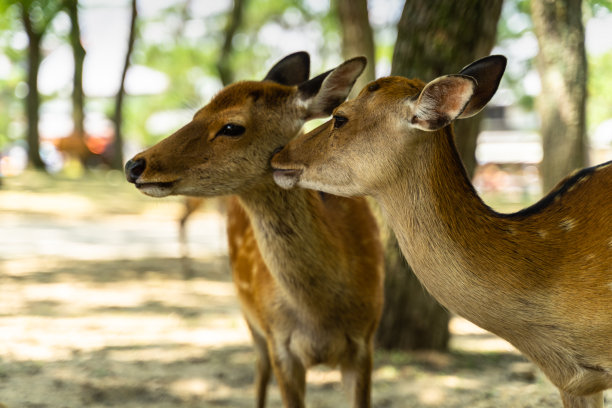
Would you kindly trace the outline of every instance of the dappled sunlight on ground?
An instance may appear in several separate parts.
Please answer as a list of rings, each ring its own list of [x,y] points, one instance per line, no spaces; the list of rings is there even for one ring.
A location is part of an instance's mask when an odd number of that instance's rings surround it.
[[[12,259],[5,267],[0,283],[3,295],[0,299],[0,401],[11,407],[139,407],[143,405],[155,407],[251,407],[253,403],[254,354],[233,291],[226,257],[195,258],[193,265],[196,275],[190,280],[182,280],[179,258],[148,258],[140,260],[85,261],[61,259]],[[502,341],[461,319],[454,319],[452,326],[456,332],[452,353],[390,353],[378,351],[375,358],[373,399],[375,407],[438,407],[559,406],[556,390],[533,368],[534,379],[512,378],[512,364],[529,364]],[[308,377],[308,399],[310,408],[348,406],[348,399],[342,389],[339,371],[322,367],[310,371]],[[280,406],[280,397],[276,385],[271,385],[271,406]],[[476,351],[479,340],[496,347],[487,346],[487,350]],[[522,404],[498,404],[504,399]],[[539,404],[528,405],[535,399]],[[471,344],[462,350],[462,344]]]
[[[95,178],[83,186],[76,181],[58,181],[34,176],[32,183],[8,181],[0,192],[0,402],[10,408],[116,407],[120,408],[253,407],[254,356],[249,335],[234,294],[226,251],[223,218],[215,213],[198,213],[189,225],[190,250],[193,255],[193,279],[184,280],[177,236],[177,218],[181,208],[180,200],[151,200],[109,178]],[[376,351],[373,375],[373,404],[374,408],[401,407],[499,408],[514,407],[560,407],[560,400],[554,387],[506,342],[457,317],[451,323],[453,334],[450,353],[421,352],[409,353]],[[307,407],[314,408],[349,407],[349,401],[342,387],[338,370],[319,367],[308,372]],[[270,385],[269,407],[282,406],[277,386]],[[612,408],[609,398],[605,408]]]

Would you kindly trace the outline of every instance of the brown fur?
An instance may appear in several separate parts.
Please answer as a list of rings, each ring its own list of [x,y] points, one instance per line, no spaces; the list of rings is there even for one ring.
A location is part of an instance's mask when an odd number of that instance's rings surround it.
[[[467,177],[457,153],[450,126],[431,133],[418,129],[410,119],[416,109],[416,96],[423,91],[423,82],[397,77],[379,79],[361,92],[357,99],[342,104],[333,113],[349,119],[341,128],[334,128],[332,121],[294,140],[272,159],[276,179],[284,185],[297,185],[343,195],[373,195],[382,206],[397,236],[404,255],[425,287],[447,308],[508,340],[537,364],[560,390],[565,407],[603,407],[603,390],[612,387],[612,215],[612,164],[602,165],[569,179],[539,203],[517,214],[497,214],[481,201]]]
[[[205,196],[235,194],[228,207],[228,236],[233,278],[245,318],[252,333],[258,358],[256,386],[258,408],[264,406],[267,386],[272,366],[286,407],[304,407],[305,369],[316,364],[340,365],[347,386],[352,388],[355,408],[370,408],[372,341],[382,307],[382,250],[375,221],[364,199],[347,199],[305,190],[285,191],[274,185],[269,161],[275,149],[287,143],[298,131],[307,116],[305,104],[298,100],[298,88],[267,82],[240,82],[226,88],[194,116],[194,120],[176,133],[134,158],[145,160],[146,168],[135,182],[143,191],[154,195],[181,194]],[[218,136],[218,132],[227,122],[245,126],[246,132],[239,137]]]

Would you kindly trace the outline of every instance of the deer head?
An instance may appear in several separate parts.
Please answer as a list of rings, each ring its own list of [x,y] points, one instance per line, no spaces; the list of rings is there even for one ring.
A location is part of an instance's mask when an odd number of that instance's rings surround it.
[[[246,81],[233,84],[226,87],[194,115],[192,121],[167,138],[128,161],[125,167],[127,180],[135,185],[143,193],[157,197],[172,195],[213,196],[228,194],[238,194],[256,186],[267,179],[271,180],[270,159],[276,149],[280,148],[296,135],[306,120],[329,115],[333,109],[345,99],[357,77],[361,74],[366,64],[365,58],[359,57],[347,61],[336,68],[309,80],[309,55],[303,51],[285,57],[270,70],[263,81]]]
[[[456,119],[466,118],[476,114],[486,105],[496,91],[507,61],[504,56],[489,56],[473,63],[455,75],[442,76],[426,84],[419,80],[412,80],[401,77],[387,77],[376,80],[364,88],[355,99],[344,103],[334,110],[332,119],[314,130],[293,140],[272,159],[275,182],[286,189],[297,185],[341,195],[359,195],[372,194],[386,185],[390,179],[408,173],[410,166],[419,164],[418,148],[424,148],[423,141],[431,138],[431,134],[449,125]]]

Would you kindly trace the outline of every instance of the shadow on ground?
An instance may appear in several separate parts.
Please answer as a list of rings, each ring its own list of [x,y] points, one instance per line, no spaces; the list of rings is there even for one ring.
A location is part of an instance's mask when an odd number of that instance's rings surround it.
[[[227,258],[221,256],[195,260],[192,266],[195,274],[191,280],[184,280],[180,260],[172,258],[155,258],[100,261],[80,261],[58,258],[13,259],[0,264],[0,329],[3,339],[0,349],[0,401],[10,408],[115,407],[121,408],[152,407],[221,407],[244,408],[253,406],[254,353],[234,295]],[[376,352],[372,406],[379,407],[560,407],[560,402],[554,388],[520,355],[507,351],[475,352],[457,349],[448,354],[422,353]],[[309,372],[307,398],[309,408],[350,407],[336,370],[318,368]],[[270,388],[269,407],[281,406],[278,389],[274,383]],[[470,333],[471,340],[491,339],[488,333]]]

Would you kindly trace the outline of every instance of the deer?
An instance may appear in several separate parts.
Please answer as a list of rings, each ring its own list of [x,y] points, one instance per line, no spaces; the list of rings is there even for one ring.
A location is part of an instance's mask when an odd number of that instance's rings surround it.
[[[339,197],[311,190],[283,190],[274,183],[270,161],[272,155],[297,134],[308,119],[326,116],[347,97],[355,81],[365,67],[366,58],[359,57],[346,61],[334,69],[308,80],[310,60],[307,53],[299,52],[286,57],[274,65],[262,81],[242,81],[227,86],[193,116],[193,120],[170,136],[129,160],[125,165],[126,178],[143,193],[155,197],[178,195],[202,197],[230,195],[227,211],[227,229],[232,275],[241,308],[252,337],[256,354],[256,405],[261,408],[265,406],[268,381],[272,371],[276,377],[284,407],[304,407],[306,370],[318,363],[340,368],[343,383],[352,395],[353,408],[368,408],[371,403],[371,375],[373,360],[373,337],[382,309],[383,250],[378,235],[378,227],[365,199]]]
[[[603,392],[612,386],[612,215],[612,161],[577,171],[563,180],[549,193],[533,205],[511,214],[498,213],[483,202],[468,178],[454,143],[453,121],[476,115],[489,101],[497,90],[506,65],[506,57],[495,55],[477,60],[456,74],[442,76],[428,82],[396,76],[380,78],[364,87],[355,99],[347,101],[335,109],[331,120],[289,142],[272,160],[275,182],[286,189],[298,186],[343,196],[370,196],[379,203],[397,237],[403,254],[422,284],[443,306],[508,341],[534,362],[560,391],[564,408],[603,407]]]

